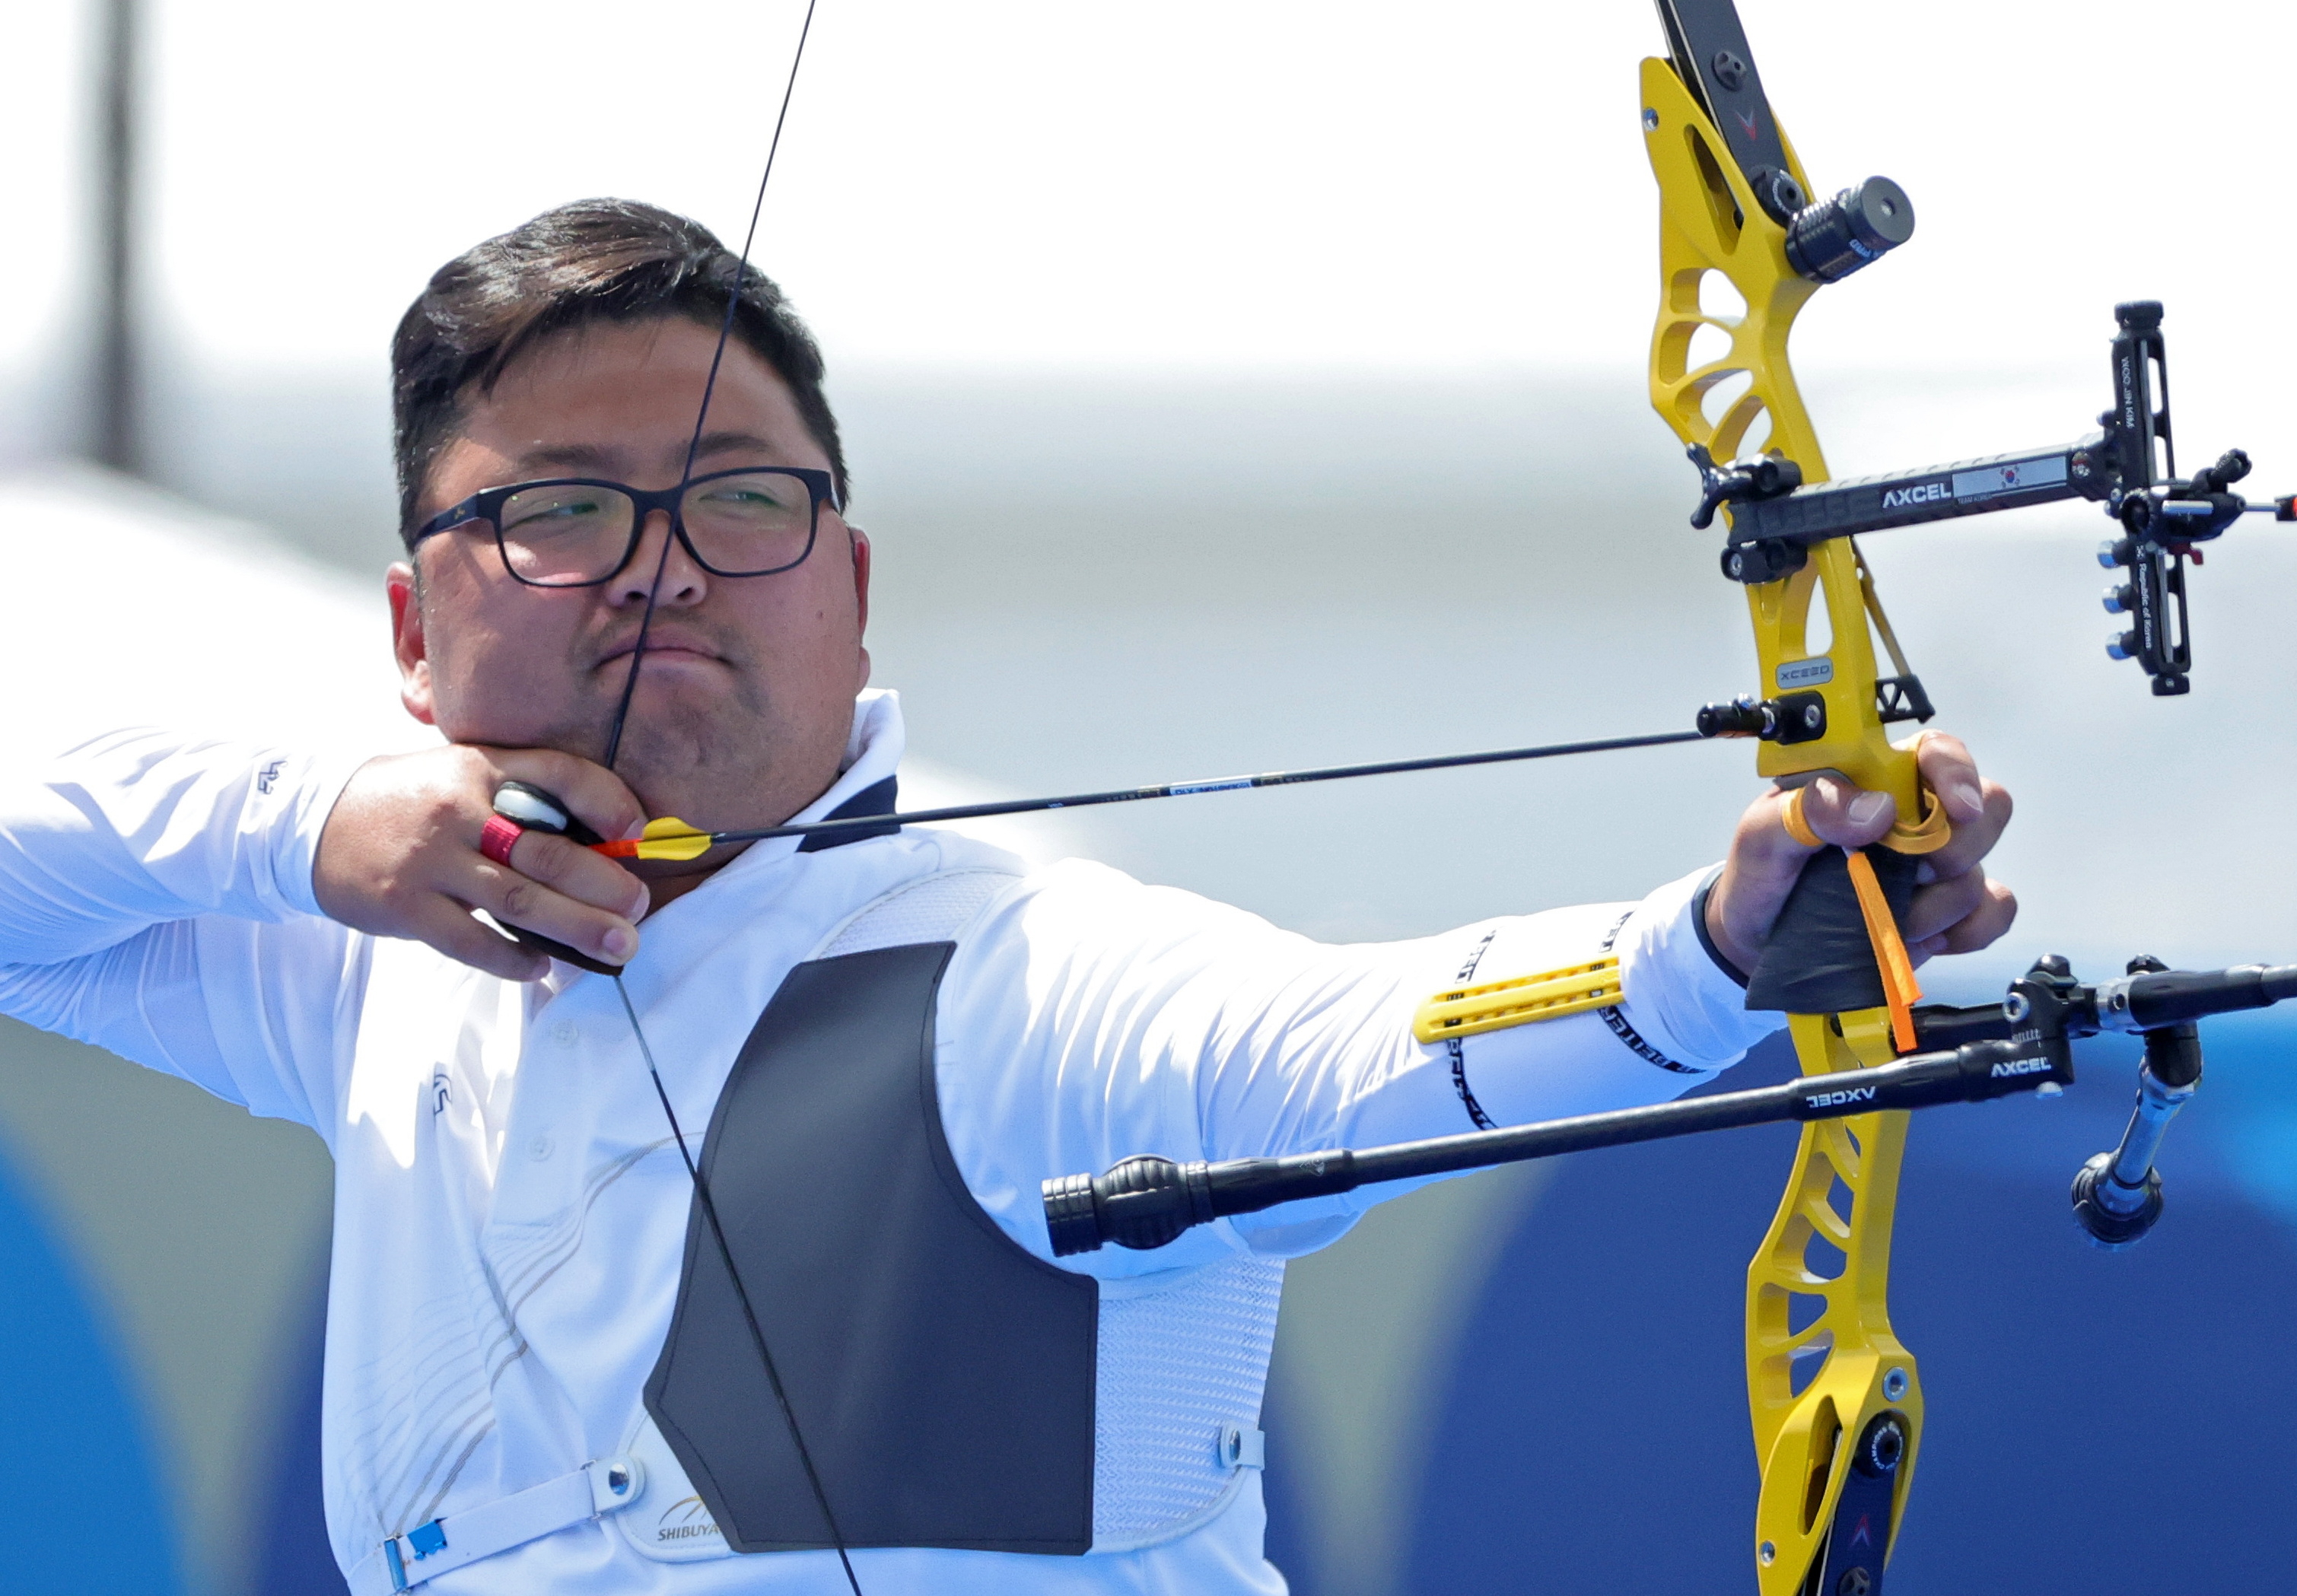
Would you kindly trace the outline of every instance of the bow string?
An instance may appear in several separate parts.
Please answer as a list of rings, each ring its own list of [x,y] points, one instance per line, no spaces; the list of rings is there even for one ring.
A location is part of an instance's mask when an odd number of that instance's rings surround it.
[[[695,1194],[696,1206],[734,1291],[746,1329],[802,1466],[810,1492],[824,1520],[851,1596],[863,1596],[849,1547],[737,1263],[708,1184],[679,1120],[622,971],[613,970],[610,975]],[[808,0],[739,255],[727,288],[727,301],[681,469],[678,504],[692,481],[720,370],[731,340],[774,167],[813,20],[816,0]],[[630,662],[608,731],[600,763],[613,769],[620,756],[667,566],[680,530],[674,521],[665,531],[630,654]]]

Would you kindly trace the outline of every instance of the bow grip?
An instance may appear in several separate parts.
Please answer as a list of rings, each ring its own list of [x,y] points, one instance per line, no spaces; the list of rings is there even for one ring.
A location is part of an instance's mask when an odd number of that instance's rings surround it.
[[[1830,843],[1806,861],[1749,978],[1746,1006],[1750,1010],[1810,1014],[1835,1014],[1885,1007],[1889,996],[1844,850]],[[1895,926],[1903,924],[1914,888],[1920,857],[1875,844],[1862,850],[1873,867]]]

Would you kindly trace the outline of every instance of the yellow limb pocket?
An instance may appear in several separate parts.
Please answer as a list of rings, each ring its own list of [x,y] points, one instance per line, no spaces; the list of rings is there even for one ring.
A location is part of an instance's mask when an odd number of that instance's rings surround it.
[[[1430,1043],[1531,1023],[1557,1019],[1593,1009],[1617,1006],[1622,1000],[1618,958],[1610,955],[1599,959],[1507,980],[1446,990],[1432,995],[1416,1010],[1412,1030],[1418,1041]]]

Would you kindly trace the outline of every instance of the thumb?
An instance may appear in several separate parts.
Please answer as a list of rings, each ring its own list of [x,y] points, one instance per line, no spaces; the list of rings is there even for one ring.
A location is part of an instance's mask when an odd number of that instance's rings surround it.
[[[1801,816],[1806,826],[1823,841],[1848,849],[1863,847],[1887,835],[1898,819],[1896,801],[1888,794],[1865,790],[1833,777],[1820,777],[1802,788]]]

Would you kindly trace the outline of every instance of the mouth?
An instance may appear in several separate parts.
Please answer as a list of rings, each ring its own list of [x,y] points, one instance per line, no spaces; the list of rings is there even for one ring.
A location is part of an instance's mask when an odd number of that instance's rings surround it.
[[[679,660],[720,662],[721,657],[718,651],[698,639],[667,634],[655,633],[646,637],[645,660],[671,662]],[[635,651],[636,638],[616,646],[599,658],[599,665],[602,669],[630,659]]]

